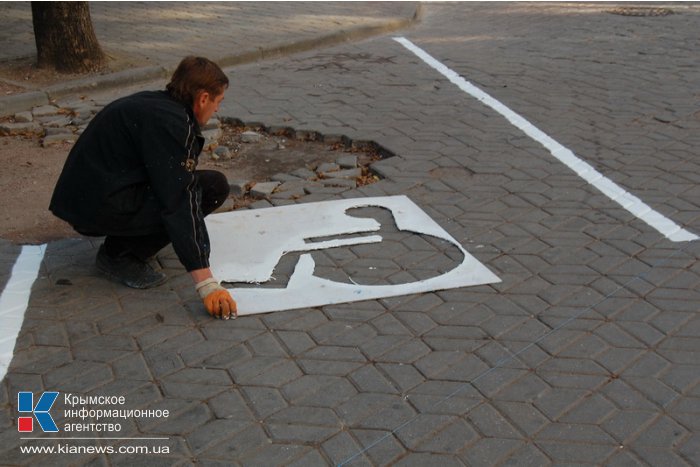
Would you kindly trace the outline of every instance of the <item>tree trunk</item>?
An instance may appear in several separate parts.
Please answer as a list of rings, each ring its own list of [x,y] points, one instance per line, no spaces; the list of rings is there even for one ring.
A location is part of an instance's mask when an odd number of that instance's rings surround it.
[[[33,25],[37,50],[37,66],[41,68],[49,67],[65,73],[77,73],[95,71],[100,69],[104,66],[106,59],[97,40],[91,20],[88,2],[84,1],[73,2],[53,1],[41,2],[31,1]]]

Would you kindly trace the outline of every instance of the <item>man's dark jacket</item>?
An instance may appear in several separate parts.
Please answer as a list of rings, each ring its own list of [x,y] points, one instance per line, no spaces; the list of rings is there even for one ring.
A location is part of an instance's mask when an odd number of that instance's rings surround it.
[[[173,98],[165,91],[145,91],[116,100],[97,114],[79,138],[70,153],[57,183],[49,208],[58,217],[70,222],[80,233],[100,235],[135,236],[166,232],[180,260],[188,271],[209,267],[209,240],[201,207],[201,191],[198,187],[193,173],[204,142],[197,122],[191,109]]]

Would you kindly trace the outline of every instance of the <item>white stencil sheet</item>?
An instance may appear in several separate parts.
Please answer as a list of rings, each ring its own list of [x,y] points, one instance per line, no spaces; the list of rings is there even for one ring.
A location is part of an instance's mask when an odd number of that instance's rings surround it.
[[[344,235],[377,232],[381,226],[375,219],[352,217],[345,213],[352,208],[377,207],[391,210],[398,230],[437,237],[453,244],[463,253],[463,261],[453,269],[441,275],[420,281],[393,285],[360,285],[337,282],[314,276],[315,263],[309,253],[302,253],[286,288],[241,287],[229,289],[238,304],[239,316],[244,315],[311,307],[404,295],[500,282],[500,279],[463,248],[460,244],[405,195],[328,201],[252,210],[233,211],[206,217],[211,243],[211,266],[214,277],[223,282],[236,283],[263,283],[271,280],[275,267],[284,254],[295,252],[302,252],[368,243],[379,243],[383,238],[379,235],[316,241],[312,239]]]

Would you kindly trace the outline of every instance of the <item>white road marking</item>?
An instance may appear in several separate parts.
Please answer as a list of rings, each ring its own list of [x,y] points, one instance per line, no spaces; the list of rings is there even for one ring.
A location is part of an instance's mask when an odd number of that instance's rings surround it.
[[[537,128],[523,117],[506,106],[465,79],[404,37],[397,37],[393,39],[402,45],[465,92],[506,118],[509,122],[522,131],[528,136],[541,144],[557,159],[566,165],[577,174],[623,208],[659,232],[671,241],[678,242],[698,240],[700,237],[684,229],[673,221],[651,208],[641,200],[604,176],[588,163],[578,157],[571,151]]]
[[[12,358],[16,340],[21,327],[29,300],[32,286],[38,275],[39,268],[44,256],[46,248],[46,244],[37,246],[31,245],[24,246],[14,265],[9,279],[0,297],[0,381],[4,378]]]

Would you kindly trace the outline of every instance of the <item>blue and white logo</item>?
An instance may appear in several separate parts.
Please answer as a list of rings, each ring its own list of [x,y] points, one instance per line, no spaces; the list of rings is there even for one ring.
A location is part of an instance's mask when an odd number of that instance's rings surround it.
[[[18,412],[23,413],[32,413],[36,419],[43,432],[59,432],[58,428],[49,412],[58,396],[59,392],[44,392],[40,397],[36,405],[33,404],[34,396],[32,392],[18,392]],[[23,432],[33,432],[32,416],[28,417],[19,417],[18,422],[18,431]]]

